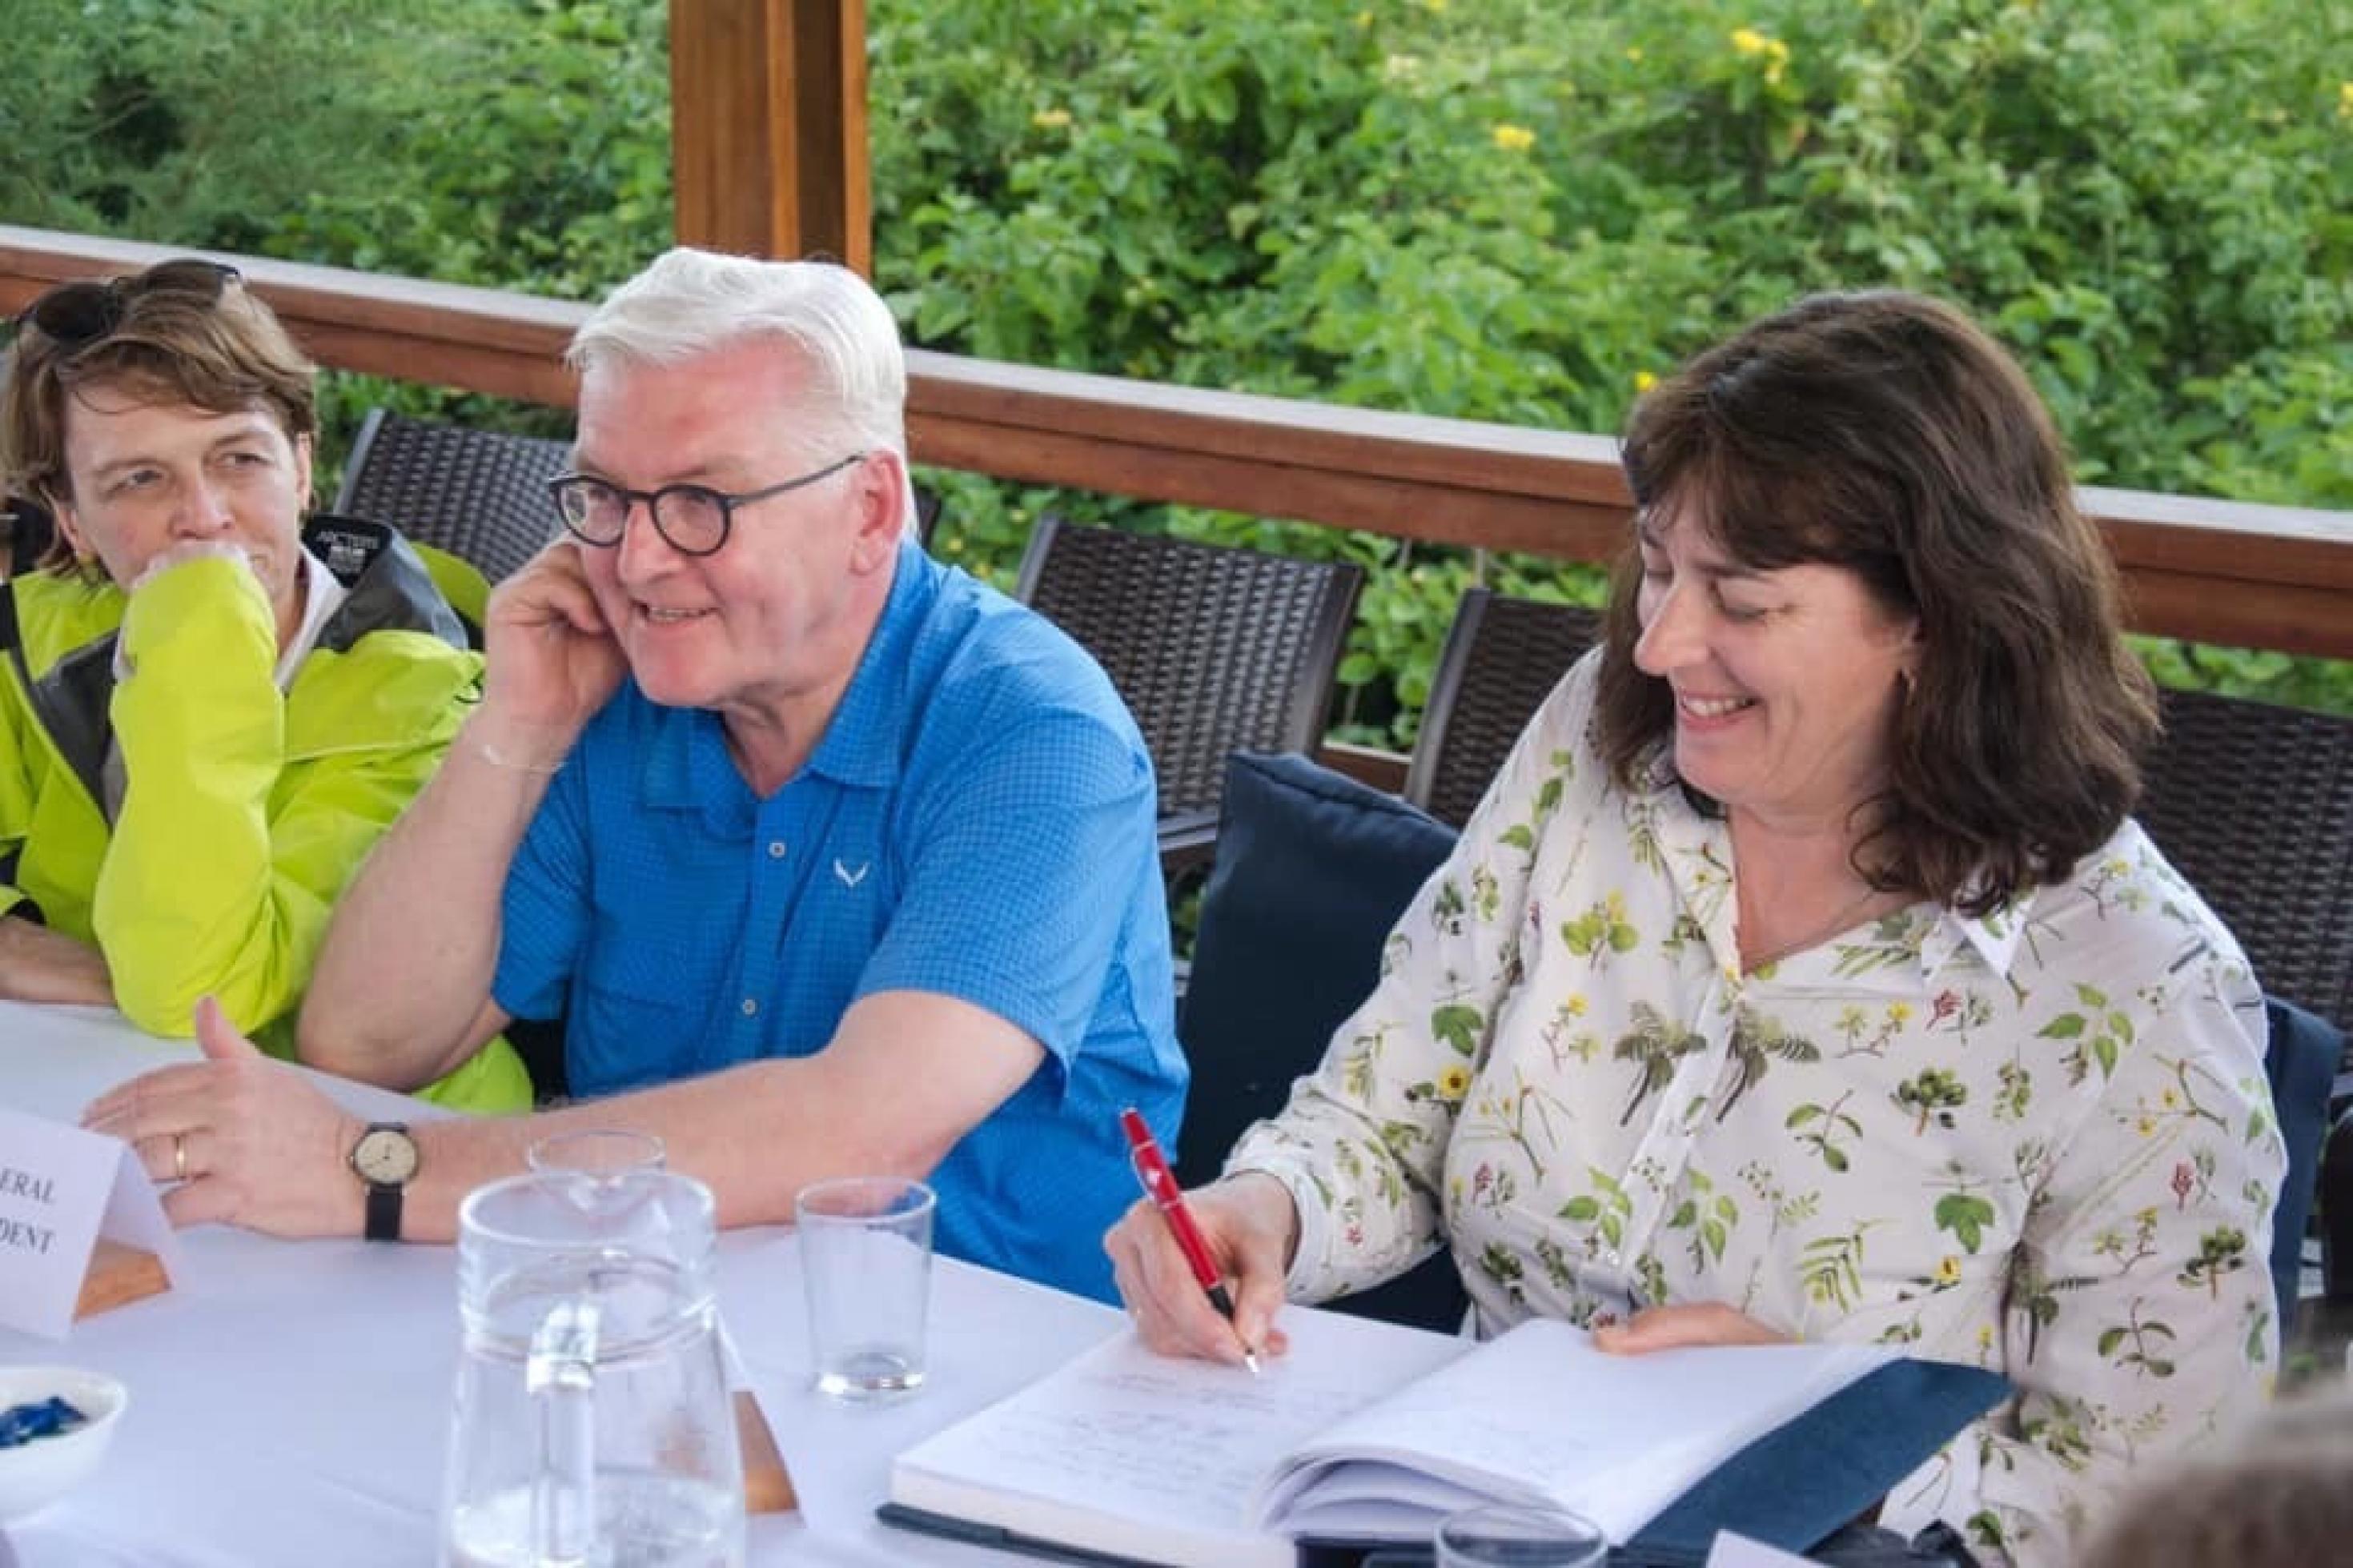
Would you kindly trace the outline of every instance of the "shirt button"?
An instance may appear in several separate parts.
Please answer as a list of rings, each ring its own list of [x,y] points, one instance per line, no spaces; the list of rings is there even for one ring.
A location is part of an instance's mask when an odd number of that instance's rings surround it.
[[[774,840],[767,845],[767,855],[773,859],[783,858],[786,853],[786,846],[783,840]]]
[[[744,997],[741,1004],[741,1011],[744,1016],[749,1017],[754,1016],[758,1010],[758,1004],[755,998],[750,997]]]

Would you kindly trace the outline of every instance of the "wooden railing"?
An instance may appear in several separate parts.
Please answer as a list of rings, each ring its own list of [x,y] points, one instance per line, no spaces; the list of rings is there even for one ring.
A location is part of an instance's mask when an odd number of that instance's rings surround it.
[[[910,355],[910,441],[915,461],[1005,478],[1360,529],[1396,536],[1590,561],[1609,559],[1623,541],[1629,503],[1610,439],[1185,388],[918,352]],[[2141,630],[2217,644],[2353,658],[2353,513],[2085,488],[2081,501],[2102,524],[2127,580],[2131,622]],[[575,390],[558,356],[586,307],[528,296],[242,257],[229,257],[323,364],[549,405],[570,405]],[[0,226],[0,309],[13,313],[54,281],[138,267],[174,252],[153,246]]]

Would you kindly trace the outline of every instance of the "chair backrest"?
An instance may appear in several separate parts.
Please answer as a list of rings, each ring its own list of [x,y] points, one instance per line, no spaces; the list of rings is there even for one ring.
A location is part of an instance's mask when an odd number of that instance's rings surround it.
[[[1236,750],[1314,752],[1322,739],[1340,653],[1363,574],[1352,563],[1302,560],[1066,522],[1049,514],[1034,529],[1020,571],[1017,596],[1059,624],[1099,660],[1135,717],[1157,769],[1162,817],[1213,811],[1221,795],[1225,758]]]
[[[1192,1074],[1175,1169],[1181,1183],[1194,1186],[1216,1178],[1233,1142],[1250,1124],[1282,1110],[1294,1078],[1315,1069],[1335,1029],[1374,988],[1388,932],[1428,875],[1447,858],[1455,832],[1402,801],[1297,756],[1239,753],[1229,763],[1213,868],[1202,892],[1198,939],[1177,1025]],[[1467,1299],[1451,1257],[1442,1251],[1398,1279],[1329,1305],[1424,1327],[1451,1331],[1461,1321]]]
[[[2165,732],[2148,762],[2138,817],[2158,846],[2237,936],[2266,994],[2297,1004],[2342,1028],[2353,1027],[2353,719],[2205,693],[2168,690],[2161,694]]]
[[[350,457],[333,510],[396,526],[410,541],[440,549],[472,564],[492,584],[512,573],[560,531],[559,521],[544,481],[569,467],[571,447],[567,442],[416,419],[379,406],[368,412]]]
[[[1468,819],[1526,724],[1571,665],[1602,637],[1602,612],[1573,605],[1509,597],[1481,587],[1465,592],[1440,656],[1404,789],[1406,798],[1458,828]]]
[[[2283,1338],[2292,1331],[2299,1294],[2304,1240],[2320,1175],[2321,1157],[2329,1127],[2333,1094],[2347,1047],[2344,1033],[2307,1011],[2274,998],[2265,998],[2269,1032],[2265,1063],[2276,1123],[2288,1155],[2288,1168],[2274,1205],[2270,1267],[2277,1293]],[[2322,1193],[2322,1207],[2330,1209],[2353,1196],[2341,1190]]]

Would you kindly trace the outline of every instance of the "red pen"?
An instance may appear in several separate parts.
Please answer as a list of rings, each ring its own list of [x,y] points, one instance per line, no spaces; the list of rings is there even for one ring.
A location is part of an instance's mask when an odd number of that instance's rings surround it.
[[[1167,1224],[1194,1276],[1214,1308],[1230,1322],[1235,1313],[1234,1303],[1162,1151],[1138,1110],[1131,1107],[1121,1113],[1121,1123],[1131,1148],[1131,1160],[1139,1182]],[[1255,1350],[1243,1342],[1244,1361],[1255,1377],[1261,1371]]]

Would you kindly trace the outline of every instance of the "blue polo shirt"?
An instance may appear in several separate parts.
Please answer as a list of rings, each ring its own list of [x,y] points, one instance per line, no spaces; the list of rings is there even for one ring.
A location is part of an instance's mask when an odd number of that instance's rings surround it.
[[[756,796],[729,757],[716,713],[654,705],[628,682],[588,724],[529,827],[507,877],[494,1000],[517,1017],[566,1017],[566,1068],[575,1094],[602,1095],[770,1057],[807,1057],[825,1048],[851,1003],[879,991],[918,990],[954,995],[1005,1017],[1039,1041],[1048,1058],[1032,1078],[956,1145],[935,1170],[937,1245],[946,1253],[1101,1299],[1113,1294],[1100,1236],[1136,1195],[1117,1111],[1134,1103],[1173,1148],[1187,1071],[1173,1031],[1173,984],[1151,763],[1139,732],[1102,669],[1052,623],[905,542],[886,607],[827,731],[801,772],[767,798]]]

